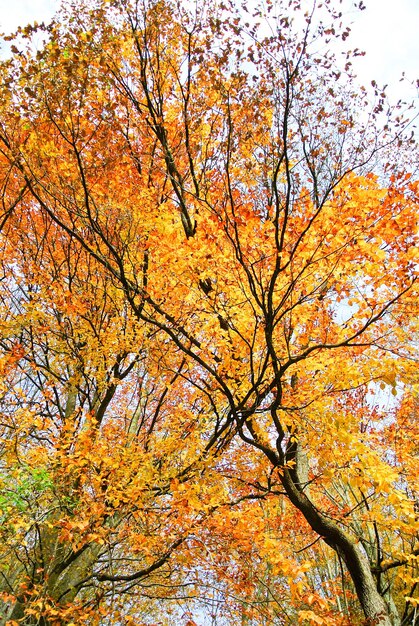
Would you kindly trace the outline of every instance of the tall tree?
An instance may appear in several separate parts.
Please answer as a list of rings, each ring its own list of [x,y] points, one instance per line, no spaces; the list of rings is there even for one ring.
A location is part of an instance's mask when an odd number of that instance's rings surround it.
[[[66,5],[52,25],[21,28],[12,46],[13,57],[3,64],[1,146],[2,204],[2,367],[4,371],[4,597],[11,602],[8,619],[47,624],[119,618],[120,612],[140,618],[142,606],[132,606],[131,591],[149,583],[157,590],[152,597],[175,599],[189,587],[216,586],[237,624],[237,609],[248,623],[355,623],[362,620],[349,595],[354,593],[369,624],[408,624],[418,600],[414,580],[418,554],[414,446],[396,432],[414,410],[418,184],[410,170],[415,153],[400,106],[391,111],[377,87],[372,105],[365,90],[352,87],[349,54],[341,66],[327,49],[349,33],[332,3],[304,14],[299,2],[269,3],[262,9],[225,3],[192,7],[163,1],[136,3],[114,1]],[[387,410],[377,403],[379,385],[395,399]],[[276,588],[290,594],[285,609],[275,599]]]

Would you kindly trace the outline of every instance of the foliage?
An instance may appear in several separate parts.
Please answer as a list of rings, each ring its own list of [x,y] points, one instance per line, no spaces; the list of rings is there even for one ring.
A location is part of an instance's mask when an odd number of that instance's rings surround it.
[[[52,24],[23,27],[13,38],[12,55],[1,67],[0,179],[2,187],[0,309],[1,426],[2,618],[7,624],[193,624],[203,619],[214,624],[411,624],[418,606],[417,425],[417,210],[419,185],[414,175],[416,152],[400,105],[391,110],[378,88],[372,105],[365,89],[353,89],[349,54],[342,69],[331,53],[316,52],[349,34],[333,4],[305,15],[298,1],[249,8],[227,3],[188,6],[160,0],[148,3],[97,0],[64,5]]]

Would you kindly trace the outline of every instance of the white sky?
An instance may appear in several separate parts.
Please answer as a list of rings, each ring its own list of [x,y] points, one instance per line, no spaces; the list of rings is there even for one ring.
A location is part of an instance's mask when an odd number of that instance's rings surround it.
[[[357,11],[351,14],[353,22],[351,36],[347,41],[351,47],[358,47],[366,51],[365,57],[359,58],[356,70],[361,82],[370,83],[373,78],[381,85],[389,83],[390,88],[389,94],[396,99],[400,95],[418,99],[418,88],[408,87],[407,83],[400,83],[401,74],[404,70],[407,78],[414,82],[419,78],[419,0],[365,0],[366,9],[361,12]]]
[[[390,85],[389,93],[393,100],[400,96],[418,99],[418,90],[399,82],[402,72],[406,70],[406,75],[413,81],[419,77],[419,0],[363,0],[367,8],[362,12],[349,9],[352,0],[342,0],[348,23],[353,22],[351,36],[346,42],[350,48],[359,48],[366,51],[366,56],[358,59],[356,69],[360,82],[368,85],[374,77],[380,85],[387,83]],[[48,21],[59,4],[59,0],[0,0],[0,32],[10,32],[18,26],[33,21]]]

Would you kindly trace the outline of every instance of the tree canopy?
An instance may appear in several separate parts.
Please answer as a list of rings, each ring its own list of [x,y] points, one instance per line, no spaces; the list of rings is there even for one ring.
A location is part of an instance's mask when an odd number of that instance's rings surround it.
[[[52,23],[24,27],[11,37],[11,56],[1,64],[0,101],[1,266],[0,299],[1,439],[0,456],[0,616],[8,626],[82,624],[345,625],[407,626],[417,620],[419,539],[417,318],[418,210],[417,152],[401,102],[392,108],[376,84],[372,93],[355,85],[351,72],[352,52],[334,56],[350,33],[335,1],[305,11],[299,0],[255,4],[108,0],[75,1],[63,6]]]

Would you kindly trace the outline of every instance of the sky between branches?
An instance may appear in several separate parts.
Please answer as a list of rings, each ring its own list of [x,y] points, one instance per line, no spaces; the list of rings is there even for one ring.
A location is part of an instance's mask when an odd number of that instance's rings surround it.
[[[389,84],[388,93],[393,101],[401,97],[411,100],[415,99],[419,109],[418,90],[407,82],[399,83],[403,70],[412,83],[419,75],[419,39],[417,35],[419,24],[419,4],[418,0],[381,0],[363,0],[367,8],[361,12],[350,8],[354,3],[350,0],[343,0],[342,6],[346,21],[352,30],[350,39],[346,42],[351,49],[358,48],[366,51],[366,56],[357,58],[355,68],[361,84],[369,85],[374,78],[379,85]],[[0,32],[10,33],[19,25],[35,21],[42,22],[50,19],[59,5],[59,0],[0,0]],[[312,4],[312,0],[302,0],[309,8]]]

